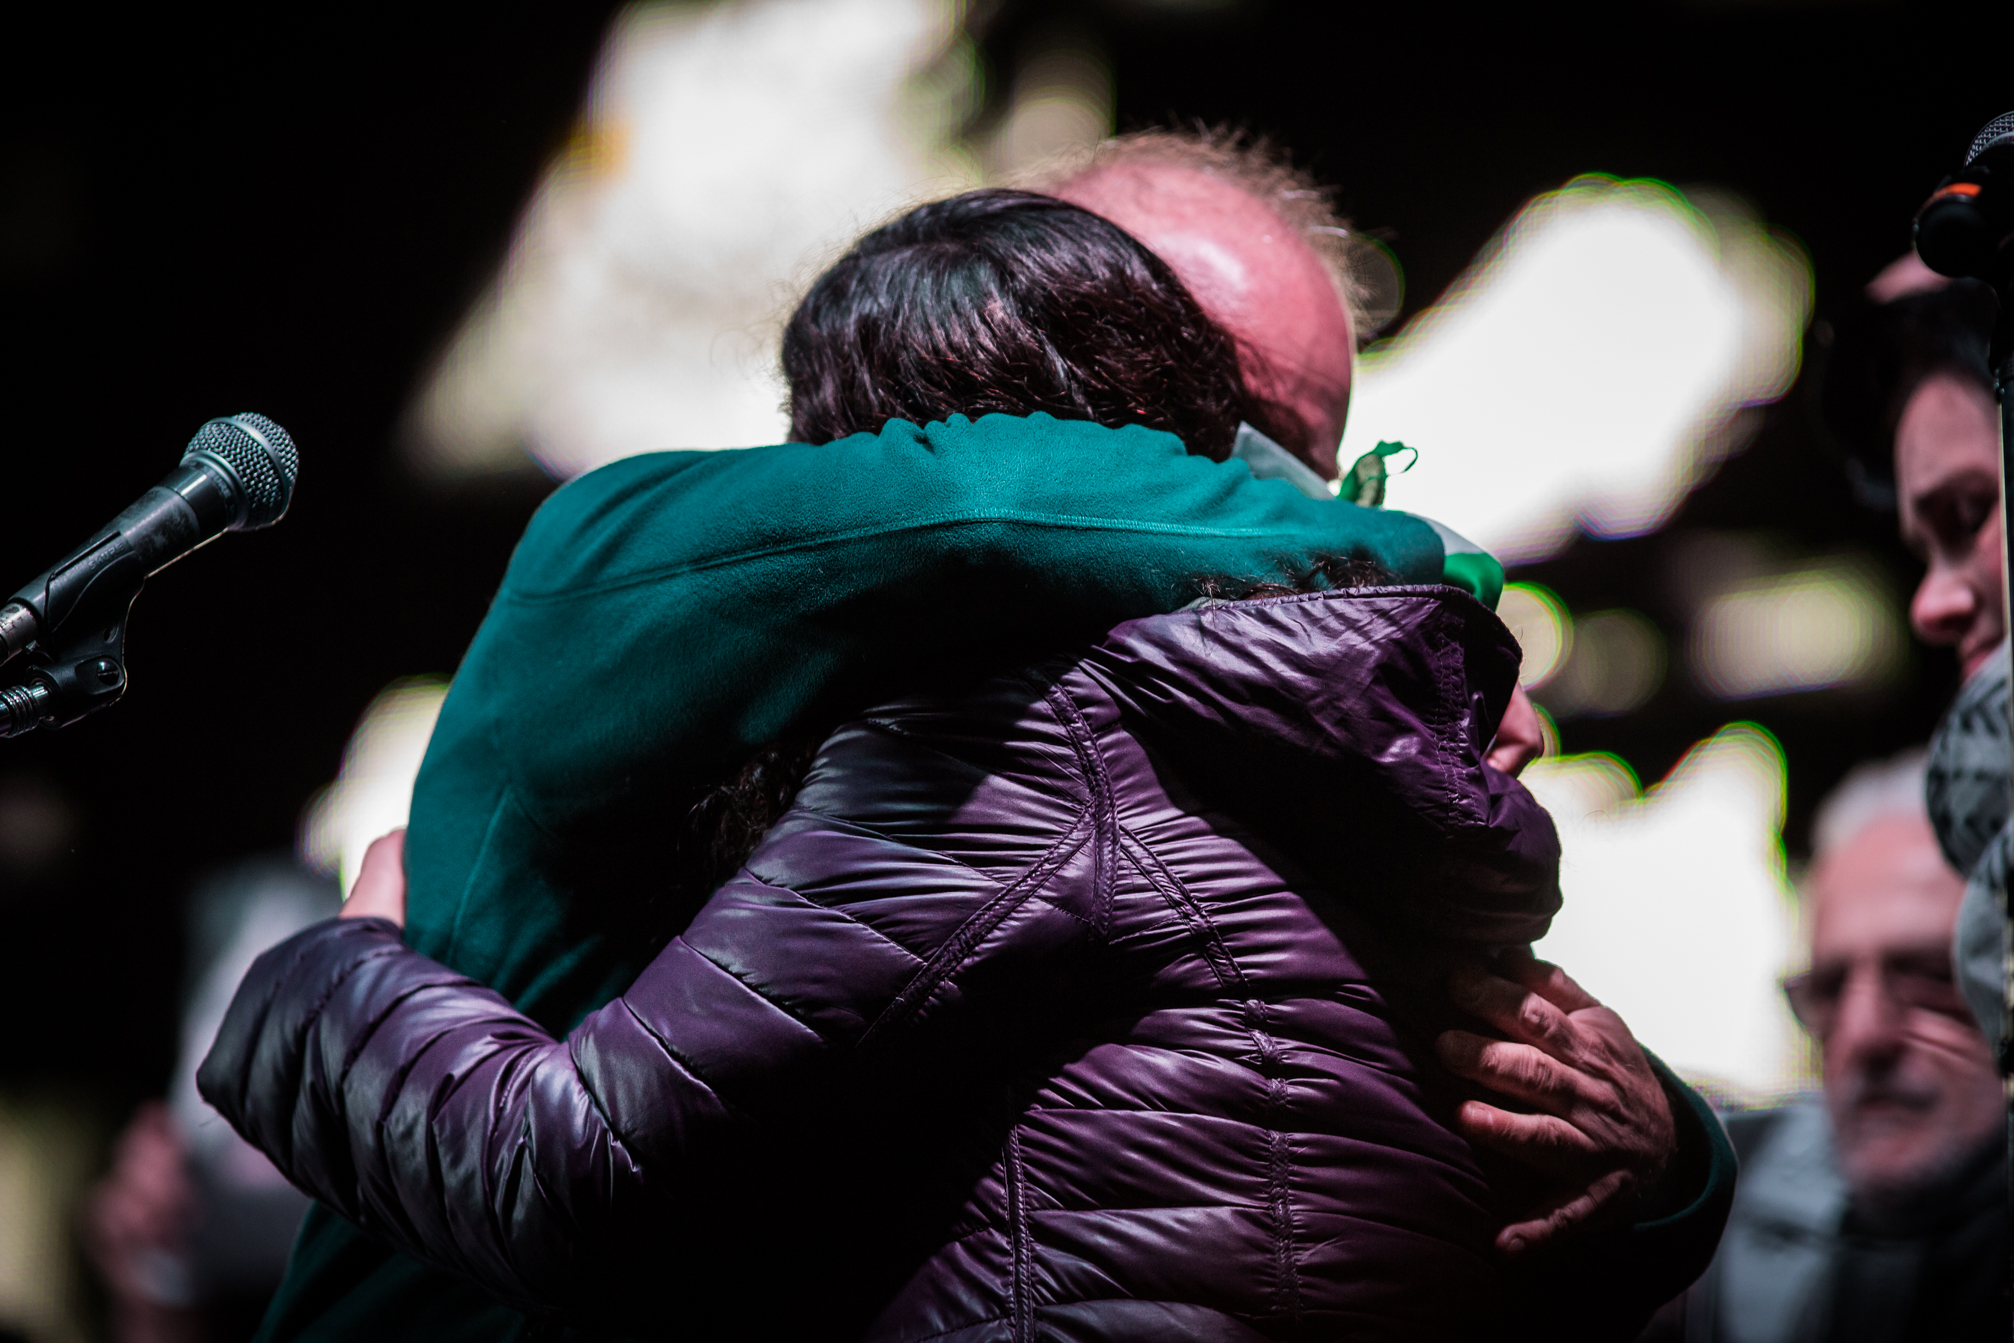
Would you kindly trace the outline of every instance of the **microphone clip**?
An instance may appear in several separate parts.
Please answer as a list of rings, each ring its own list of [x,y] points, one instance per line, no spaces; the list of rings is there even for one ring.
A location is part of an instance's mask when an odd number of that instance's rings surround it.
[[[296,448],[284,429],[264,416],[246,413],[207,421],[198,431],[175,469],[87,541],[0,606],[0,666],[20,660],[16,683],[0,686],[0,737],[11,737],[39,727],[64,727],[118,701],[127,686],[125,636],[131,607],[147,578],[225,531],[264,528],[285,514],[299,469]]]
[[[14,684],[0,687],[0,737],[16,736],[38,727],[65,727],[116,702],[126,689],[125,640],[130,608],[147,578],[145,564],[124,535],[114,532],[95,541],[0,608],[0,650],[10,662],[18,652],[25,673]]]

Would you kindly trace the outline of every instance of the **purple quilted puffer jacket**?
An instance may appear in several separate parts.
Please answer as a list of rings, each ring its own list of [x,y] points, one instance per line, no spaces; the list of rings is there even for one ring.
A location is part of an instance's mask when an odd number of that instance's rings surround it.
[[[403,948],[392,925],[370,919],[323,924],[267,954],[242,989],[201,1077],[204,1094],[296,1181],[364,1227],[529,1309],[687,1337],[970,1341],[1476,1337],[1503,1332],[1501,1272],[1489,1253],[1506,1190],[1450,1124],[1461,1093],[1431,1059],[1449,946],[1524,942],[1542,934],[1559,903],[1554,827],[1525,789],[1481,762],[1516,675],[1517,646],[1487,609],[1448,588],[1384,588],[1214,604],[1121,625],[1081,658],[868,714],[827,741],[794,805],[750,859],[622,997],[556,1042],[494,994]]]

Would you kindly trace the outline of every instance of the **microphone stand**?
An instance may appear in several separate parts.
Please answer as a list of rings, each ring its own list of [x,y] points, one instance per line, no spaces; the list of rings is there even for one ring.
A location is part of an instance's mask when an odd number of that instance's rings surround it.
[[[65,727],[118,701],[126,690],[125,641],[130,609],[152,569],[160,567],[160,555],[149,553],[149,538],[174,537],[189,526],[176,512],[188,513],[187,503],[176,492],[157,487],[44,575],[18,590],[0,609],[0,664],[7,664],[14,683],[0,686],[0,738],[17,736],[40,727]]]
[[[262,416],[248,413],[206,421],[190,442],[178,467],[79,547],[0,605],[0,665],[22,660],[13,684],[0,685],[0,739],[43,727],[64,727],[116,702],[126,689],[125,642],[130,607],[148,578],[224,531],[266,528],[284,515],[296,481],[299,460],[292,439],[280,426]]]
[[[115,534],[52,573],[49,584],[25,591],[0,609],[0,649],[10,661],[18,651],[20,660],[10,671],[27,673],[11,684],[0,687],[0,738],[16,736],[42,726],[65,727],[117,701],[126,690],[125,639],[130,608],[148,575],[138,555]],[[21,598],[32,595],[37,605],[31,606]]]

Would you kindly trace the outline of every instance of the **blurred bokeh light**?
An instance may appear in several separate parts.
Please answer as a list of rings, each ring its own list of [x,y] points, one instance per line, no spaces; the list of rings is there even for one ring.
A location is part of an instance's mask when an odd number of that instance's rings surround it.
[[[1907,647],[1897,596],[1876,566],[1856,556],[1831,557],[1784,574],[1742,581],[1708,597],[1692,628],[1687,655],[1699,686],[1717,698],[1736,699],[1829,688],[1879,685],[1897,673]]]
[[[981,79],[960,8],[946,0],[679,0],[627,9],[610,30],[578,129],[527,205],[502,273],[448,346],[409,415],[408,441],[423,472],[456,477],[537,466],[562,478],[641,450],[755,444],[785,437],[774,339],[795,292],[855,234],[910,202],[1014,175],[1111,132],[1113,71],[1091,28],[1067,16],[1041,21],[1020,38],[1004,95],[980,121]],[[1343,460],[1394,437],[1420,449],[1418,468],[1392,483],[1392,504],[1443,519],[1513,563],[1546,558],[1579,534],[1607,538],[1651,532],[1756,426],[1755,407],[1781,397],[1796,376],[1811,303],[1811,270],[1800,246],[1729,194],[1589,174],[1527,202],[1434,305],[1362,358]],[[1694,683],[1725,699],[1876,680],[1893,661],[1893,629],[1870,612],[1879,585],[1845,559],[1789,566],[1722,562],[1739,547],[1704,559],[1683,586],[1689,623],[1666,630],[1633,606],[1577,612],[1544,585],[1509,584],[1500,611],[1525,650],[1521,678],[1542,710],[1548,753],[1528,778],[1561,822],[1569,905],[1547,944],[1678,1067],[1747,1091],[1783,1087],[1796,1059],[1773,987],[1788,946],[1782,872],[1783,752],[1764,730],[1737,724],[1698,743],[1664,782],[1645,791],[1617,756],[1559,756],[1555,721],[1615,720],[1644,710],[1665,688],[1676,646]],[[304,858],[348,882],[367,842],[402,821],[441,687],[431,682],[394,685],[365,712],[336,783],[313,803],[301,829]]]
[[[1753,430],[1742,409],[1779,398],[1795,377],[1811,301],[1810,269],[1801,249],[1730,196],[1704,191],[1688,196],[1662,183],[1586,176],[1528,203],[1440,301],[1363,359],[1341,457],[1349,462],[1382,439],[1399,439],[1420,449],[1419,466],[1391,486],[1392,505],[1443,519],[1511,563],[1555,553],[1579,529],[1603,538],[1638,534],[1659,527],[1688,489]]]
[[[1093,144],[1111,133],[1113,118],[1113,86],[1109,65],[1086,29],[1071,25],[1054,25],[1041,30],[1030,44],[1032,48],[1014,75],[1008,107],[985,144],[984,163],[990,178],[1007,179],[1045,160]]]
[[[69,1251],[80,1194],[92,1172],[98,1135],[76,1105],[50,1096],[26,1098],[0,1095],[0,1322],[0,1336],[64,1341],[81,1339],[76,1313],[81,1293]]]
[[[1523,654],[1520,670],[1520,683],[1528,690],[1541,686],[1560,668],[1569,653],[1573,631],[1571,617],[1557,595],[1541,585],[1525,583],[1507,583],[1499,601],[1497,613],[1519,643]]]
[[[613,0],[481,15],[418,8],[383,26],[270,12],[42,7],[48,41],[19,44],[0,164],[0,280],[24,342],[14,365],[20,444],[71,442],[77,413],[117,385],[121,427],[74,450],[16,452],[17,493],[56,505],[16,511],[14,571],[33,574],[160,469],[156,455],[218,406],[259,405],[328,451],[285,527],[218,547],[143,599],[147,683],[100,722],[13,741],[0,783],[0,898],[14,1039],[0,1077],[0,1339],[85,1339],[104,1319],[78,1253],[79,1200],[136,1101],[159,1094],[177,1052],[185,897],[201,873],[296,840],[323,869],[352,869],[364,844],[402,819],[439,688],[364,705],[396,675],[452,665],[474,631],[516,535],[554,477],[640,450],[769,442],[782,435],[774,337],[796,292],[849,237],[915,199],[997,179],[1113,127],[1232,120],[1277,135],[1404,261],[1414,306],[1386,266],[1377,303],[1412,322],[1364,356],[1348,447],[1396,437],[1422,450],[1391,498],[1488,543],[1515,568],[1504,602],[1549,744],[1528,778],[1561,822],[1568,904],[1546,946],[1684,1072],[1768,1091],[1784,1076],[1783,1016],[1760,951],[1786,924],[1781,845],[1800,851],[1816,804],[1854,762],[1925,740],[1958,680],[1954,659],[1905,638],[1899,606],[1916,571],[1889,517],[1860,512],[1798,400],[1763,407],[1796,370],[1811,272],[1783,225],[1811,243],[1824,315],[1837,319],[1906,245],[1906,214],[1979,123],[2005,42],[1950,43],[1950,26],[1871,4],[1634,6],[1597,25],[1571,13],[1271,4],[1261,1]],[[192,69],[283,70],[254,100],[185,96]],[[169,208],[215,182],[257,182],[257,210]],[[1857,72],[1930,68],[1910,98],[1870,96]],[[1721,181],[1733,190],[1580,177],[1595,165]],[[1872,145],[1851,172],[1830,171],[1812,145]],[[189,322],[234,293],[256,320]],[[330,627],[372,629],[355,652],[327,657]],[[218,715],[257,725],[218,751]],[[400,471],[483,486],[412,490]],[[425,601],[383,599],[419,580]]]
[[[630,8],[612,25],[578,132],[527,206],[503,272],[453,340],[412,413],[409,439],[420,469],[449,477],[523,468],[526,450],[549,472],[565,478],[617,458],[660,448],[755,445],[785,438],[774,340],[796,289],[855,235],[908,202],[977,184],[980,168],[954,137],[977,96],[972,54],[949,0],[688,0]],[[1006,127],[1020,154],[1105,133],[1085,99],[1111,113],[1094,54],[1067,47],[1029,69]]]
[[[311,871],[336,874],[341,890],[347,892],[369,843],[407,822],[414,781],[447,689],[440,678],[422,677],[396,680],[369,703],[344,750],[337,779],[310,800],[302,819],[298,845],[300,859]]]
[[[1536,690],[1538,698],[1556,717],[1621,715],[1642,707],[1662,686],[1668,665],[1664,637],[1650,619],[1632,610],[1610,610],[1567,619],[1570,638],[1567,653],[1557,672]]]
[[[1781,842],[1786,763],[1776,739],[1752,724],[1730,724],[1693,748],[1663,782],[1640,792],[1629,766],[1609,755],[1578,755],[1537,761],[1523,779],[1552,814],[1562,839],[1564,907],[1537,952],[1566,966],[1585,988],[1620,1013],[1643,1043],[1681,1073],[1751,1099],[1780,1094],[1803,1084],[1799,1035],[1777,989],[1777,978],[1793,961],[1797,919]]]

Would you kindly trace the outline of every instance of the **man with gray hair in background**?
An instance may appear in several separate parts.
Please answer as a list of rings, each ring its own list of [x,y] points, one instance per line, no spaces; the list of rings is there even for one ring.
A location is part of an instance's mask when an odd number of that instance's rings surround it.
[[[1814,858],[1803,892],[1811,968],[1784,981],[1791,1007],[1821,1052],[1823,1093],[1782,1107],[1731,1114],[1725,1121],[1742,1162],[1742,1176],[1720,1252],[1704,1278],[1655,1320],[1644,1339],[1692,1343],[1813,1343],[1818,1340],[2004,1339],[2008,1327],[1999,1285],[2006,1254],[2004,1121],[2000,1085],[1986,1042],[1954,982],[1951,943],[1965,882],[1944,860],[1924,802],[1925,757],[1920,751],[1855,770],[1823,805],[1814,828]]]

